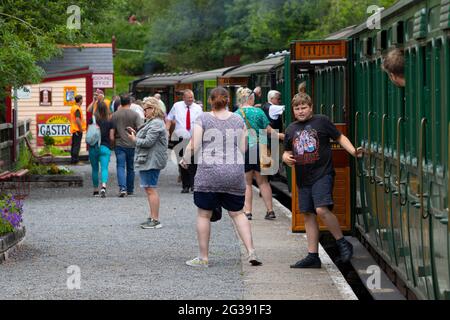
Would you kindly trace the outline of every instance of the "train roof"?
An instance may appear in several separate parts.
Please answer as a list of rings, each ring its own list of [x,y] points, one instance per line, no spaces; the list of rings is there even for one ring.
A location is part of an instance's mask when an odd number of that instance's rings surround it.
[[[136,88],[146,88],[162,86],[171,86],[176,84],[187,77],[191,76],[194,74],[191,72],[183,72],[185,73],[159,74],[155,74],[150,76],[139,82],[136,86]]]
[[[181,83],[190,83],[208,80],[216,80],[216,78],[221,76],[226,73],[226,72],[237,68],[239,66],[232,66],[234,67],[229,67],[218,69],[212,70],[196,73],[181,80]]]
[[[352,25],[337,31],[329,35],[325,40],[336,40],[347,39],[348,37],[354,30],[357,26],[358,25]]]
[[[245,65],[225,73],[224,76],[227,77],[248,77],[253,74],[260,73],[267,73],[272,69],[284,63],[284,58],[289,55],[289,52],[285,51],[277,54],[271,54],[265,59],[261,61],[254,63]]]
[[[382,11],[381,14],[381,22],[385,19],[396,13],[401,10],[403,11],[409,7],[414,5],[424,0],[399,0],[398,2],[389,8]],[[348,37],[352,37],[368,29],[367,23],[365,20],[365,22],[356,27],[352,32],[348,34]]]

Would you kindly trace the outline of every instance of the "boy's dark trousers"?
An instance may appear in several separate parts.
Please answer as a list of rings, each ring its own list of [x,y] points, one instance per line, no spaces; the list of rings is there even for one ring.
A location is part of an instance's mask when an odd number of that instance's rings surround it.
[[[77,133],[73,133],[72,137],[71,154],[71,163],[74,164],[78,163],[79,161],[79,154],[81,145],[82,137],[82,132],[75,132]]]

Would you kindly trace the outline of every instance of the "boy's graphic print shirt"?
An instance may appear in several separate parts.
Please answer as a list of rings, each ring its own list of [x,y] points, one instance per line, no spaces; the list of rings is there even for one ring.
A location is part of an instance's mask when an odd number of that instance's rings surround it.
[[[317,131],[310,126],[306,126],[304,130],[295,132],[293,142],[292,149],[294,156],[297,165],[301,165],[312,164],[320,159],[319,152],[320,143],[318,136]]]
[[[330,121],[328,117],[321,115],[314,115],[312,118],[304,122],[297,121],[291,124],[286,130],[285,135],[284,146],[286,151],[292,151],[293,155],[296,160],[296,177],[298,186],[311,186],[319,179],[328,174],[334,175],[334,170],[332,160],[331,140],[335,140],[339,138],[341,134],[334,124]]]

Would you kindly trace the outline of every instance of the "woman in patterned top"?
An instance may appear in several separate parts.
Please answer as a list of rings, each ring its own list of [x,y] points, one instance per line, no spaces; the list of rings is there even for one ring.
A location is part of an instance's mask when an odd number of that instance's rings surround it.
[[[237,98],[240,108],[235,113],[243,118],[248,130],[248,147],[245,156],[246,188],[246,192],[244,212],[250,221],[252,218],[252,201],[253,189],[252,191],[253,178],[255,178],[266,206],[267,211],[265,219],[272,220],[276,218],[273,208],[272,197],[272,191],[267,176],[261,174],[261,166],[259,156],[259,145],[267,146],[267,133],[271,134],[275,133],[280,140],[284,140],[284,134],[276,132],[272,132],[273,130],[267,117],[262,109],[254,107],[255,97],[251,90],[247,88],[239,88],[237,92]],[[263,130],[260,134],[260,130]]]
[[[186,166],[186,159],[191,159],[191,152],[201,157],[199,162],[194,185],[194,203],[198,207],[197,224],[197,231],[199,246],[199,256],[186,262],[187,265],[197,267],[207,267],[210,235],[210,220],[214,209],[220,207],[227,210],[235,225],[239,235],[248,251],[248,262],[254,266],[262,265],[255,253],[253,243],[250,223],[243,213],[245,198],[246,187],[244,179],[245,175],[243,160],[245,150],[246,130],[244,122],[239,116],[226,110],[229,100],[229,94],[224,88],[219,87],[212,90],[209,100],[212,107],[211,112],[205,112],[196,119],[193,136],[180,163],[181,166]]]

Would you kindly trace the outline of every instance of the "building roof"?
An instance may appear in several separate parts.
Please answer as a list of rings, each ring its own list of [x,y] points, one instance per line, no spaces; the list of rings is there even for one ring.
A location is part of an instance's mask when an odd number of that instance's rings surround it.
[[[44,78],[44,80],[61,78],[65,78],[69,77],[72,78],[79,75],[83,75],[92,74],[93,72],[86,66],[81,66],[83,67],[63,70],[58,70],[57,72],[47,73]]]
[[[113,50],[111,44],[83,44],[79,46],[59,46],[62,50],[62,55],[54,58],[47,62],[40,62],[39,65],[44,69],[47,74],[52,73],[59,72],[62,70],[78,68],[82,66],[87,66],[95,73],[114,73],[113,60]]]
[[[245,65],[225,73],[223,77],[248,77],[253,74],[260,73],[267,73],[272,69],[284,63],[284,57],[289,54],[288,53],[282,54],[270,55],[265,59],[256,63]]]
[[[216,78],[221,76],[228,71],[232,70],[236,68],[236,66],[232,67],[228,67],[214,70],[212,70],[196,73],[183,79],[180,83],[191,83],[203,81],[208,80],[216,80]]]

